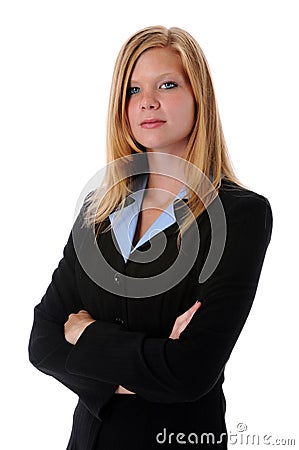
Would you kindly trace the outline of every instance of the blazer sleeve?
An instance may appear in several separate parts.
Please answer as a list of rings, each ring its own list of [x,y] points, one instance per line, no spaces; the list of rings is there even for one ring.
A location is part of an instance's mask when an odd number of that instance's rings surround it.
[[[100,411],[116,390],[117,386],[112,383],[75,374],[72,374],[66,370],[65,365],[67,357],[73,346],[66,341],[64,335],[64,324],[71,313],[77,312],[83,308],[77,289],[75,275],[75,263],[76,257],[73,244],[72,232],[64,249],[63,256],[52,276],[52,280],[46,292],[41,301],[34,309],[34,320],[30,336],[29,347],[29,360],[35,367],[44,373],[52,376],[62,383],[78,395],[87,408],[95,417],[99,418]],[[76,221],[80,221],[82,217],[82,209]]]
[[[69,354],[66,361],[66,370],[71,374],[79,376],[87,376],[95,380],[104,381],[123,386],[150,401],[169,403],[176,402],[195,401],[210,391],[220,377],[249,313],[256,291],[267,247],[270,241],[272,229],[272,211],[267,198],[256,195],[237,199],[226,212],[227,234],[224,252],[216,269],[209,279],[200,285],[197,298],[202,301],[202,305],[178,339],[149,337],[146,333],[131,331],[119,324],[110,323],[99,320],[87,327]]]

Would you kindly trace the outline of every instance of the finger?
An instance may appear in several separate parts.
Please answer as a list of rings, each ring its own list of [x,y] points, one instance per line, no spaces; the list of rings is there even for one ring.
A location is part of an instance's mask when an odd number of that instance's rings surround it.
[[[198,301],[187,311],[190,312],[191,314],[195,314],[193,313],[195,312],[200,308],[201,304],[202,303]]]
[[[197,308],[201,306],[202,304],[198,299],[195,303],[190,309],[193,308],[197,309]]]
[[[194,304],[190,309],[184,312],[184,313],[177,317],[176,322],[177,320],[177,324],[181,324],[183,323],[187,320],[196,312],[196,307],[195,309]]]
[[[175,324],[180,327],[191,320],[194,314],[199,308],[201,306],[201,302],[197,301],[194,305],[182,314],[181,315],[177,317]]]
[[[201,302],[196,302],[188,311],[188,317],[187,315],[186,319],[188,322],[189,323],[198,309],[200,308],[201,304]]]
[[[187,317],[192,314],[193,315],[201,305],[201,302],[197,301],[196,303],[189,308],[190,309],[186,311],[182,316],[186,317],[187,315]]]
[[[192,312],[192,316],[194,315],[197,310],[201,307],[202,303],[199,301],[198,301],[193,305]]]

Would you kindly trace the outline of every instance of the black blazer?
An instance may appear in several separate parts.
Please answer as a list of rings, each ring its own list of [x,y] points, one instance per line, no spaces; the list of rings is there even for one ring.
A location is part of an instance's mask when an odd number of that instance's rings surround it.
[[[174,263],[178,255],[176,243],[177,223],[164,230],[167,240],[164,252],[149,264],[131,260],[125,263],[120,253],[112,232],[103,233],[95,243],[92,231],[82,226],[83,207],[73,227],[77,242],[75,251],[72,232],[65,247],[63,257],[53,274],[52,281],[40,303],[35,307],[34,320],[29,346],[29,357],[32,364],[41,371],[57,379],[79,396],[79,402],[75,412],[72,432],[68,449],[92,450],[101,422],[101,415],[120,384],[149,402],[181,404],[192,409],[197,425],[200,421],[203,432],[225,432],[225,401],[222,390],[225,366],[249,313],[256,291],[267,247],[270,241],[272,229],[272,214],[270,204],[266,198],[223,179],[219,194],[226,218],[226,241],[223,254],[217,267],[209,278],[200,284],[198,280],[208,256],[211,242],[211,224],[207,210],[196,221],[200,236],[200,244],[196,259],[186,276],[167,291],[141,298],[127,297],[126,284],[131,277],[140,278],[152,277],[164,271]],[[64,339],[64,325],[70,313],[76,312],[85,308],[96,320],[83,333],[74,347]],[[105,281],[104,288],[92,280],[80,262],[80,253],[92,247],[99,250],[111,267],[108,271],[90,251],[91,259],[90,270],[94,270]],[[193,305],[198,298],[203,303],[177,341],[169,338],[175,319]],[[194,245],[194,236],[188,230],[185,238],[187,254]],[[213,229],[214,237],[223,235],[223,223],[219,222]],[[140,252],[149,250],[149,241],[139,248]],[[209,208],[213,209],[214,201]]]

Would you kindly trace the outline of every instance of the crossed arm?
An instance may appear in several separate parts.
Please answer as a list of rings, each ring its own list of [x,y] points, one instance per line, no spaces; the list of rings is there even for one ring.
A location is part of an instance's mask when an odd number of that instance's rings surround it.
[[[86,328],[94,322],[97,321],[85,310],[81,310],[77,313],[73,313],[69,315],[68,319],[64,325],[64,333],[66,341],[75,346],[79,338]],[[201,306],[201,302],[197,301],[194,305],[176,319],[173,328],[169,337],[171,339],[179,339],[180,334],[187,326],[195,313],[199,308]],[[119,385],[115,393],[120,394],[134,394],[134,392],[128,390],[120,385]]]
[[[201,286],[199,297],[202,303],[194,306],[176,320],[169,338],[153,338],[142,332],[129,331],[121,325],[94,319],[85,311],[77,289],[74,271],[76,257],[71,236],[66,246],[63,258],[53,276],[52,281],[42,301],[35,309],[35,317],[29,346],[30,360],[39,370],[54,377],[76,393],[94,416],[98,417],[102,407],[116,392],[134,392],[148,400],[168,403],[192,401],[206,394],[214,385],[222,372],[249,312],[256,290],[267,247],[271,237],[272,223],[271,209],[268,202],[255,198],[244,201],[241,197],[227,213],[228,234],[224,254],[214,274]]]

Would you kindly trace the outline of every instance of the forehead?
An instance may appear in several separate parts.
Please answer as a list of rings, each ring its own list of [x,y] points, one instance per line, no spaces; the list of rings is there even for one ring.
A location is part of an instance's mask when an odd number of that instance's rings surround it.
[[[131,76],[131,78],[135,80],[138,78],[155,76],[159,76],[159,74],[170,73],[176,73],[184,75],[184,70],[181,58],[178,52],[173,49],[169,47],[161,48],[152,48],[145,51],[140,55],[136,62],[133,70]]]

